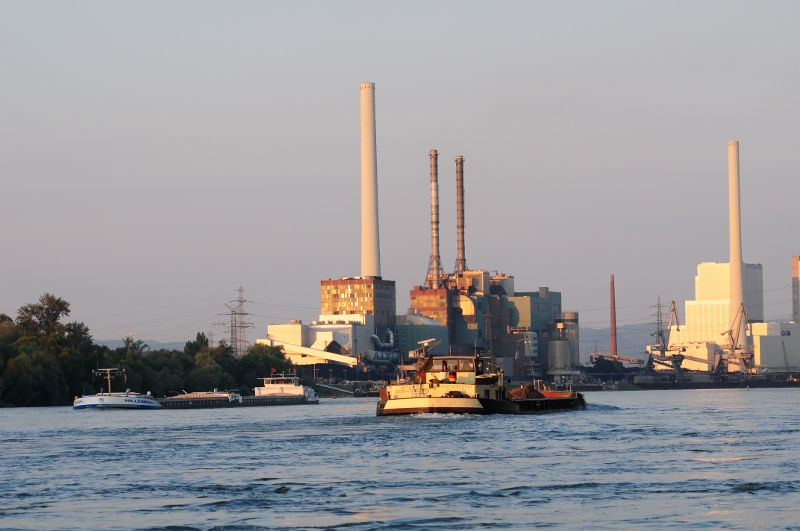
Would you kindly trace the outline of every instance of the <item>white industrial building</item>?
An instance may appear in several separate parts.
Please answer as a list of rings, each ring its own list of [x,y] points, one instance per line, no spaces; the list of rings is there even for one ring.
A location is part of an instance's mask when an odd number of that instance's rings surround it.
[[[695,280],[695,300],[685,300],[685,324],[670,330],[670,346],[692,343],[721,343],[723,334],[731,328],[730,311],[730,270],[729,263],[718,263],[706,262],[698,265]],[[743,298],[748,323],[763,322],[764,317],[763,278],[763,268],[761,264],[743,264],[744,290]]]
[[[741,227],[739,185],[739,143],[731,140],[728,144],[730,261],[726,263],[702,263],[698,265],[695,281],[695,300],[685,301],[685,325],[671,326],[665,356],[683,355],[682,368],[697,371],[714,371],[723,360],[728,371],[795,372],[800,368],[800,311],[800,257],[792,256],[792,283],[793,321],[789,323],[764,323],[763,269],[761,264],[747,264],[742,262]],[[660,363],[657,369],[670,370],[670,363]],[[738,313],[744,305],[746,320]]]

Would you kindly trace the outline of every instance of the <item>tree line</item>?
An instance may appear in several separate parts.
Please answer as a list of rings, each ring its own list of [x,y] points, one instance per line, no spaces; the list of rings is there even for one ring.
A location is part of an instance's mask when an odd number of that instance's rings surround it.
[[[288,374],[295,369],[281,348],[259,345],[251,346],[243,357],[234,357],[232,348],[223,341],[213,348],[204,333],[198,333],[194,339],[187,341],[183,349],[165,349],[151,350],[141,340],[125,339],[122,347],[114,349],[94,343],[88,327],[77,321],[65,322],[70,313],[70,303],[46,292],[36,303],[27,304],[18,309],[16,318],[0,313],[0,405],[27,406],[47,406],[72,404],[73,397],[98,392],[108,384],[104,379],[93,380],[92,371],[97,368],[114,367],[125,369],[127,384],[121,375],[112,380],[112,391],[124,391],[127,387],[138,392],[151,392],[156,398],[174,392],[220,389],[236,390],[247,397],[259,383],[258,377],[267,377],[275,372]],[[302,369],[297,372],[302,378]]]

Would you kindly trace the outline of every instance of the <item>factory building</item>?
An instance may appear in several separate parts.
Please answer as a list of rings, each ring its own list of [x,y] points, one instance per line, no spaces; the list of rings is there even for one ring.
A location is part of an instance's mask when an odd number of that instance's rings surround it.
[[[396,315],[396,282],[381,277],[379,241],[374,83],[362,83],[361,89],[361,276],[320,281],[320,319],[307,325],[297,321],[268,327],[268,337],[258,342],[282,346],[295,364],[363,365],[386,370],[411,358],[422,342],[429,343],[436,354],[478,354],[492,358],[510,381],[528,381],[549,371],[561,379],[578,373],[579,357],[578,314],[562,311],[561,293],[542,287],[535,291],[516,291],[514,277],[483,269],[472,270],[467,267],[465,252],[464,178],[464,157],[456,157],[457,211],[457,260],[453,274],[445,273],[439,254],[438,151],[430,150],[431,234],[431,254],[425,282],[411,290],[408,315]]]
[[[344,278],[322,280],[320,287],[320,311],[323,316],[357,315],[370,316],[374,317],[375,332],[381,337],[394,327],[396,319],[396,296],[395,281],[385,280],[379,277],[359,278],[342,277]]]
[[[343,277],[339,279],[328,279],[320,281],[320,319],[306,326],[299,321],[268,327],[266,339],[258,339],[258,343],[281,346],[293,363],[300,365],[354,366],[358,364],[388,370],[400,360],[394,349],[393,329],[396,323],[396,290],[394,281],[383,279],[381,275],[378,202],[377,155],[374,83],[361,83],[360,88],[361,175],[361,275],[357,277]]]
[[[469,354],[476,353],[493,358],[504,371],[507,378],[514,382],[530,381],[536,372],[540,378],[547,371],[562,378],[579,374],[578,313],[562,311],[561,294],[543,286],[534,292],[516,292],[514,276],[481,269],[468,269],[466,260],[465,245],[464,157],[456,157],[457,221],[457,257],[455,271],[451,274],[444,273],[439,252],[438,152],[432,149],[430,157],[431,209],[431,254],[425,283],[414,287],[410,292],[410,315],[424,316],[440,325],[447,334],[451,352],[455,354]]]
[[[675,328],[670,334],[670,342],[674,344],[695,343],[720,343],[721,335],[731,328],[730,313],[730,270],[729,263],[706,263],[698,264],[695,280],[695,300],[685,300],[685,324]],[[743,299],[748,323],[759,323],[764,321],[763,270],[762,264],[743,264],[744,290]]]
[[[395,344],[398,351],[408,358],[409,353],[418,349],[422,341],[433,340],[431,351],[437,355],[447,355],[450,351],[449,334],[447,328],[435,320],[417,313],[413,309],[409,309],[408,314],[398,316],[395,328]]]
[[[750,264],[742,262],[741,221],[739,187],[739,143],[731,140],[728,144],[730,261],[726,263],[702,263],[698,265],[695,281],[695,300],[685,302],[686,324],[671,327],[665,357],[682,355],[681,369],[708,372],[717,370],[754,373],[797,372],[800,368],[800,328],[797,323],[800,316],[800,257],[792,256],[792,281],[793,323],[764,323],[763,269],[761,264]],[[661,364],[657,369],[670,370],[670,364]],[[655,353],[655,347],[648,347],[648,352]]]

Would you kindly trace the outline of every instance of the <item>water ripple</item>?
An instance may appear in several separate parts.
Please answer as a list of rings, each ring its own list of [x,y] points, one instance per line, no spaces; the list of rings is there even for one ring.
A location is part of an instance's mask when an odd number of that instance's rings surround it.
[[[0,529],[256,530],[265,529],[421,530],[522,529],[598,529],[795,528],[800,517],[800,395],[795,389],[590,393],[586,412],[521,417],[424,414],[410,417],[376,418],[373,399],[336,399],[313,406],[219,410],[140,412],[72,411],[68,408],[0,409]]]

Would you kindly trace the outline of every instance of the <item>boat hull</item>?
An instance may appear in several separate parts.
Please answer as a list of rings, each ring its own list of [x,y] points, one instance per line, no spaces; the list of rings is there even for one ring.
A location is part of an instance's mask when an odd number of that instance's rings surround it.
[[[409,415],[423,413],[482,414],[539,414],[562,411],[585,409],[586,403],[581,393],[575,393],[569,397],[513,400],[497,400],[481,398],[453,397],[414,397],[382,400],[377,403],[377,416],[400,415]]]
[[[73,406],[73,410],[88,409],[160,409],[161,405],[155,399],[144,396],[109,396],[89,395],[91,396],[78,397],[74,399]]]
[[[308,404],[319,404],[318,398],[309,399],[304,396],[251,396],[249,397],[241,397],[241,400],[229,400],[225,398],[159,398],[160,405],[165,409],[198,409],[221,408],[254,407],[299,405]]]
[[[481,414],[519,414],[519,407],[510,402],[490,399],[465,397],[410,397],[378,401],[377,416],[400,415],[407,415],[423,413]]]

